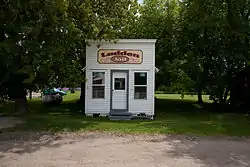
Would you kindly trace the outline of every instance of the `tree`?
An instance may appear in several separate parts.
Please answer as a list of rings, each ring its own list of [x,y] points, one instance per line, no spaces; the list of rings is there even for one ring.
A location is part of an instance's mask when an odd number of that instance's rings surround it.
[[[73,0],[69,1],[55,0],[46,1],[28,0],[23,0],[17,1],[11,0],[9,1],[1,1],[0,18],[1,23],[0,28],[0,56],[1,68],[0,91],[3,96],[8,95],[9,98],[16,101],[18,112],[23,113],[27,112],[26,88],[36,84],[42,87],[46,85],[52,86],[57,85],[67,85],[76,84],[85,81],[81,71],[84,66],[85,44],[85,39],[105,39],[107,40],[115,38],[118,34],[119,26],[124,25],[123,22],[127,18],[128,6],[135,1],[119,0],[112,1],[105,0],[97,1],[89,0],[85,1]]]
[[[210,93],[212,101],[222,104],[227,104],[228,98],[232,83],[233,76],[244,69],[249,59],[249,0],[242,0],[238,1],[234,0],[210,0],[206,1],[198,0],[186,0],[182,1],[168,0],[145,0],[142,6],[139,6],[138,14],[131,19],[129,24],[123,33],[131,38],[154,38],[158,39],[156,46],[156,66],[161,68],[156,77],[156,83],[157,87],[171,87],[169,90],[183,92],[195,88],[198,94],[198,103],[203,103],[202,96],[202,90]]]
[[[160,70],[156,77],[156,88],[165,87],[170,87],[171,91],[177,91],[182,92],[190,88],[191,83],[187,86],[186,82],[190,83],[190,79],[182,69],[181,66],[183,62],[180,58],[179,50],[177,46],[179,35],[179,18],[180,6],[178,0],[145,0],[143,5],[139,6],[138,11],[136,7],[134,9],[135,13],[130,21],[129,26],[121,33],[125,36],[131,38],[142,38],[157,39],[156,48],[156,65]]]
[[[64,38],[67,38],[61,31],[60,27],[63,27],[66,23],[65,17],[66,17],[65,9],[66,3],[57,1],[35,1],[30,0],[26,1],[5,1],[1,2],[1,40],[0,47],[1,57],[1,61],[3,64],[4,72],[1,77],[1,83],[8,94],[9,98],[16,101],[16,109],[21,113],[27,112],[26,91],[27,84],[33,81],[37,72],[42,66],[49,68],[52,64],[51,60],[57,57],[62,48],[60,44]]]
[[[223,1],[225,0],[217,1],[213,0],[205,1],[195,0],[197,1],[190,1],[188,0],[183,2],[182,21],[181,42],[183,43],[180,44],[183,55],[187,57],[187,70],[192,78],[196,80],[198,90],[207,89],[210,93],[211,97],[216,103],[225,104],[227,103],[231,83],[233,75],[244,69],[249,58],[249,31],[249,1]]]

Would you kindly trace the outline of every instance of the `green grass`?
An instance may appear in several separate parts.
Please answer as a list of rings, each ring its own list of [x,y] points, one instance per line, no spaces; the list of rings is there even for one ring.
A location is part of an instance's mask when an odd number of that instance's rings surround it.
[[[32,113],[26,118],[26,123],[18,127],[19,129],[24,130],[49,131],[65,132],[66,131],[107,131],[125,133],[153,133],[176,134],[214,135],[246,136],[250,136],[250,118],[249,118],[243,114],[227,113],[221,113],[214,110],[211,103],[206,103],[203,106],[195,105],[196,96],[187,96],[183,99],[181,99],[180,95],[156,95],[157,98],[156,103],[156,119],[152,121],[141,120],[123,121],[111,121],[104,118],[97,118],[85,117],[83,114],[83,106],[77,102],[79,95],[79,91],[75,94],[70,94],[65,96],[63,104],[55,107],[46,107],[41,104],[41,99],[35,99],[28,102]],[[204,101],[208,102],[208,97],[204,95]]]
[[[190,101],[194,102],[198,100],[197,97],[197,95],[184,95],[184,98],[182,99],[180,94],[158,94],[156,95],[158,99],[166,99],[177,100]],[[202,98],[203,96],[203,100],[205,103],[209,103],[213,102],[209,100],[209,95],[203,95]]]

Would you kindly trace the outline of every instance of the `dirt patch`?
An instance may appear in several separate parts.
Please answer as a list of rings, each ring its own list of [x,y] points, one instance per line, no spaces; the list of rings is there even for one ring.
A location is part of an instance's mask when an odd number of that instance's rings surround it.
[[[141,166],[150,167],[154,166],[183,167],[198,167],[206,166],[219,167],[223,166],[242,167],[250,166],[250,144],[249,139],[214,137],[196,137],[155,135],[157,136],[137,135],[123,135],[96,133],[71,133],[63,134],[45,133],[23,132],[7,132],[0,135],[0,166],[5,167],[9,166],[16,167],[14,166],[34,167],[32,166],[42,167],[46,166],[53,167],[64,167],[62,166],[75,167],[79,166],[88,167],[117,167],[121,166],[128,167],[136,167]]]

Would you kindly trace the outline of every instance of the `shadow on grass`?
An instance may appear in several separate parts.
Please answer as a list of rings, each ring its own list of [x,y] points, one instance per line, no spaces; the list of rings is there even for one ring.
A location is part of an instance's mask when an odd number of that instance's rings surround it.
[[[236,109],[229,106],[221,106],[218,104],[211,103],[205,102],[201,105],[197,104],[194,100],[186,99],[170,99],[156,98],[155,103],[156,112],[163,112],[167,113],[171,112],[188,113],[202,113],[206,112],[213,113],[225,113],[244,114],[244,111],[236,110]]]
[[[63,102],[61,105],[50,107],[45,106],[39,101],[30,101],[29,104],[32,112],[27,118],[27,123],[21,128],[30,129],[50,131],[61,131],[65,132],[72,131],[98,130],[105,131],[147,133],[169,133],[188,134],[211,135],[219,135],[223,134],[234,135],[249,135],[250,123],[249,119],[242,114],[211,112],[212,104],[206,103],[202,106],[195,104],[193,100],[171,99],[156,99],[156,119],[152,121],[132,120],[134,121],[110,121],[106,118],[101,118],[93,119],[93,118],[84,116],[84,110],[83,106],[75,100]]]
[[[67,132],[83,130],[92,125],[92,121],[86,121],[86,119],[90,119],[85,117],[84,112],[84,105],[83,105],[76,100],[72,100],[63,102],[62,104],[58,105],[51,106],[42,104],[41,100],[33,100],[28,102],[30,110],[30,114],[26,117],[26,123],[20,128],[25,129],[32,129],[42,131],[60,131]]]
[[[66,101],[59,105],[46,105],[42,104],[41,100],[33,100],[28,102],[31,113],[32,114],[42,114],[42,113],[46,114],[50,113],[53,114],[71,115],[76,115],[80,114],[84,115],[84,104],[79,103],[77,100],[74,100]]]
[[[67,132],[78,131],[89,131],[93,130],[122,132],[135,133],[167,133],[188,134],[211,135],[234,135],[238,136],[245,135],[249,136],[250,132],[250,122],[249,118],[242,114],[229,113],[211,112],[212,104],[206,103],[202,106],[195,104],[193,100],[171,99],[156,99],[156,119],[152,121],[143,120],[121,121],[111,121],[106,118],[93,118],[84,116],[84,106],[75,100],[65,101],[60,105],[51,107],[45,106],[41,103],[41,100],[35,100],[29,101],[29,105],[31,112],[26,118],[26,123],[17,128],[29,130]]]
[[[156,120],[151,123],[152,124],[145,125],[149,128],[153,126],[157,127],[161,127],[161,132],[166,133],[171,132],[169,133],[188,134],[211,135],[226,135],[239,136],[250,135],[250,118],[246,115],[240,113],[221,111],[220,108],[215,108],[214,104],[210,103],[205,103],[201,106],[193,102],[195,101],[180,99],[181,100],[171,99],[156,99]]]
[[[211,107],[211,104],[207,103],[205,103],[201,106],[195,103],[191,100],[177,99],[160,99],[156,98],[155,103],[155,108],[157,113],[157,111],[172,112],[198,112],[205,111],[209,110],[206,108]]]
[[[11,115],[14,111],[15,109],[14,104],[15,103],[11,101],[9,102],[5,102],[4,104],[0,104],[0,116],[7,116]]]

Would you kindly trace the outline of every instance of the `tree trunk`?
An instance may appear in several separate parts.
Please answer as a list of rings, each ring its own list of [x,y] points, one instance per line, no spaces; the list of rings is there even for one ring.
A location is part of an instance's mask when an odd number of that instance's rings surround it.
[[[22,98],[15,99],[15,112],[19,115],[23,115],[28,113],[28,106],[26,96],[25,96]]]
[[[198,88],[198,104],[203,104],[202,93],[202,89],[200,88]]]
[[[80,102],[84,103],[85,101],[85,82],[81,83],[81,91],[80,98]]]
[[[229,92],[229,88],[226,88],[225,93],[223,98],[224,100],[224,104],[227,104],[229,102],[227,100]]]
[[[32,90],[30,88],[29,93],[29,98],[31,101],[32,97]]]
[[[73,95],[75,92],[74,88],[70,88],[70,91]]]

